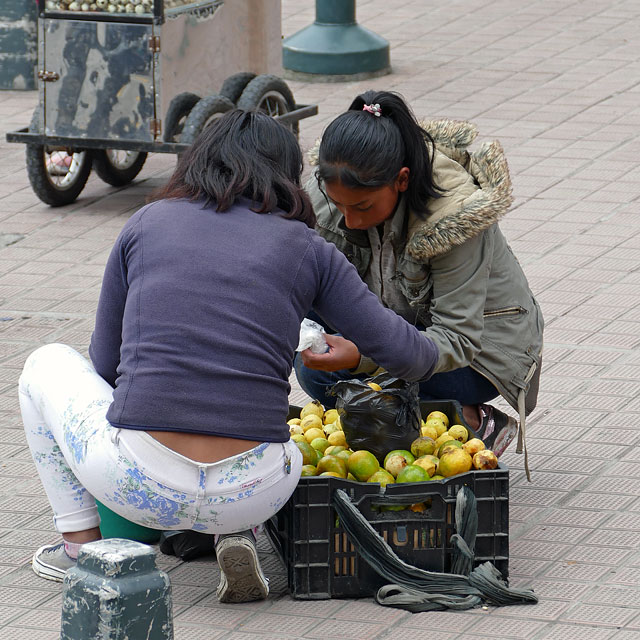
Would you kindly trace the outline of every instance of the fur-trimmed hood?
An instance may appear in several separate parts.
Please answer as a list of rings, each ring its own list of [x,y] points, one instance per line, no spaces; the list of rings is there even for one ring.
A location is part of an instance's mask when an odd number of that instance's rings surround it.
[[[426,221],[410,213],[407,251],[414,259],[423,261],[446,252],[456,245],[460,245],[500,220],[512,204],[512,186],[506,159],[500,143],[496,141],[483,143],[477,150],[469,152],[468,148],[477,136],[477,129],[472,123],[452,120],[421,121],[421,126],[430,134],[435,144],[434,163],[434,177],[436,184],[446,190],[444,196],[430,202],[430,213]],[[318,165],[319,139],[307,155],[311,165]]]

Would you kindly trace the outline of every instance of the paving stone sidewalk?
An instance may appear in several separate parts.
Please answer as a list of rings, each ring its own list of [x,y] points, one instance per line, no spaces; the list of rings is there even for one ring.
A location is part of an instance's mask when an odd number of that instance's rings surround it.
[[[273,590],[267,602],[222,606],[216,600],[217,566],[212,560],[184,564],[162,555],[158,563],[169,572],[174,592],[176,640],[248,640],[255,638],[382,640],[419,639],[630,640],[640,637],[640,447],[638,440],[640,413],[640,163],[640,2],[633,0],[359,0],[358,21],[391,41],[393,74],[365,82],[341,84],[290,83],[298,103],[318,103],[320,115],[302,121],[300,142],[307,149],[326,125],[361,90],[371,87],[397,90],[409,99],[418,115],[472,120],[479,126],[479,140],[499,139],[505,148],[514,180],[515,206],[501,224],[544,310],[546,346],[539,405],[527,423],[532,484],[524,476],[522,458],[509,450],[504,458],[510,468],[510,573],[513,586],[534,586],[540,604],[463,612],[408,613],[376,606],[371,599],[304,601],[289,597],[284,570],[264,537],[260,541],[261,556]],[[106,256],[122,224],[169,175],[176,161],[172,156],[151,155],[137,182],[123,189],[110,188],[93,175],[76,204],[53,210],[36,199],[27,181],[23,147],[4,142],[4,133],[27,125],[37,101],[36,92],[0,92],[0,637],[4,640],[53,640],[59,637],[61,586],[36,578],[28,564],[35,548],[58,538],[21,429],[16,384],[25,358],[36,346],[59,340],[86,352]],[[314,20],[313,0],[283,0],[283,34],[288,36]],[[292,404],[306,399],[293,379]]]

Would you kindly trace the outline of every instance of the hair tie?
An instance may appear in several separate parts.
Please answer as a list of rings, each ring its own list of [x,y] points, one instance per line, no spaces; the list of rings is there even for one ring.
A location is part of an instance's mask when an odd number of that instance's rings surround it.
[[[368,105],[366,103],[363,107],[363,111],[366,111],[372,114],[377,117],[379,117],[382,115],[382,111],[380,105],[378,104],[372,104]]]

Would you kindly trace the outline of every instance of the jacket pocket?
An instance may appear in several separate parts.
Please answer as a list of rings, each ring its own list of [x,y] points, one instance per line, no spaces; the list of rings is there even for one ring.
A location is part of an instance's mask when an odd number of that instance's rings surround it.
[[[520,306],[512,306],[496,309],[485,310],[483,314],[484,318],[498,318],[512,316],[517,316],[523,314],[528,314],[528,311],[524,308]]]

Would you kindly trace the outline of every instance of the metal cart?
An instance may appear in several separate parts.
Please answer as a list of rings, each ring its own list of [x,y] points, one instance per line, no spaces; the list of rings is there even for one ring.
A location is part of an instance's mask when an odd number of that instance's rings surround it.
[[[286,83],[276,75],[240,71],[227,76],[219,87],[211,87],[211,74],[206,74],[205,66],[214,67],[222,55],[207,54],[218,33],[223,46],[225,24],[216,17],[231,0],[38,0],[38,51],[39,103],[27,128],[5,134],[7,141],[26,144],[27,171],[33,191],[44,202],[53,206],[69,204],[79,196],[93,168],[101,179],[114,186],[126,185],[138,175],[149,152],[180,153],[187,149],[202,129],[221,114],[235,107],[264,110],[297,133],[299,120],[317,114],[317,105],[298,105]]]

